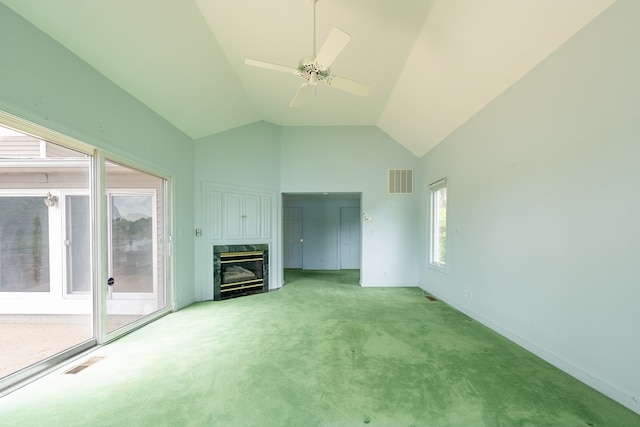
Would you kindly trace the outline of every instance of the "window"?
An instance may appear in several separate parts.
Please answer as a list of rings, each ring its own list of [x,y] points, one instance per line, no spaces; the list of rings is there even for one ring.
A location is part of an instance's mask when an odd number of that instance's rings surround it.
[[[0,292],[50,292],[49,261],[49,234],[48,227],[49,223],[48,208],[43,202],[43,198],[38,196],[7,196],[1,195],[0,203]]]
[[[430,264],[437,269],[446,270],[447,260],[446,218],[447,210],[447,178],[434,182],[429,186],[431,194],[430,250]]]

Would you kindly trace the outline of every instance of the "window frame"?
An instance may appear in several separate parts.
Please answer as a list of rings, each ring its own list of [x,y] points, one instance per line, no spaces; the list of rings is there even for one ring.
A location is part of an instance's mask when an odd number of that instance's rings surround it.
[[[113,242],[112,238],[113,234],[113,223],[112,210],[114,197],[150,197],[152,209],[151,215],[152,247],[152,280],[153,286],[151,292],[127,292],[126,294],[118,292],[111,292],[109,299],[119,299],[119,298],[131,300],[140,299],[148,299],[150,294],[154,300],[157,298],[160,288],[158,269],[159,239],[157,202],[158,194],[155,189],[143,188],[111,188],[106,190],[107,206],[107,266],[109,273],[109,277],[113,275],[114,262],[113,257]],[[166,271],[163,275],[166,282]],[[109,290],[114,291],[110,286]],[[157,177],[161,179],[165,178]]]
[[[447,195],[447,178],[445,177],[434,182],[429,185],[430,195],[429,244],[429,266],[433,269],[446,273],[448,270],[448,254],[447,245],[448,247],[446,216],[448,204]],[[440,226],[440,220],[442,216],[441,209],[439,201],[442,190],[444,190],[444,218],[445,222],[444,235],[444,242],[445,252],[443,256],[440,256],[441,235]]]
[[[93,293],[92,278],[90,275],[90,285],[88,291],[78,291],[69,288],[69,277],[71,273],[69,267],[69,262],[71,254],[67,251],[66,242],[71,238],[71,231],[68,226],[67,221],[67,214],[69,207],[67,204],[67,196],[85,196],[89,198],[89,210],[91,210],[91,194],[90,189],[80,189],[68,190],[62,189],[59,196],[60,215],[59,219],[62,239],[64,246],[62,253],[62,281],[64,290],[63,295],[63,299],[82,299],[91,298]],[[88,238],[91,252],[95,251],[92,233],[90,228]],[[93,272],[94,268],[94,257],[92,253],[89,256],[90,271]]]

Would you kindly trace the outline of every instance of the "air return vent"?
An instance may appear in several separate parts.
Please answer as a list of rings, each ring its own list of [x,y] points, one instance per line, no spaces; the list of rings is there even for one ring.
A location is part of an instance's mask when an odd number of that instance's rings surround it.
[[[388,194],[413,194],[413,169],[388,169]]]
[[[65,370],[65,374],[76,374],[94,364],[105,358],[103,357],[92,357],[84,362],[66,371]]]

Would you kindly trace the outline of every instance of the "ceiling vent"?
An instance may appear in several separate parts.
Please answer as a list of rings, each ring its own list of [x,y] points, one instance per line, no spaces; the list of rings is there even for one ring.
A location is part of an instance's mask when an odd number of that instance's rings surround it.
[[[388,194],[413,194],[413,169],[388,169]]]

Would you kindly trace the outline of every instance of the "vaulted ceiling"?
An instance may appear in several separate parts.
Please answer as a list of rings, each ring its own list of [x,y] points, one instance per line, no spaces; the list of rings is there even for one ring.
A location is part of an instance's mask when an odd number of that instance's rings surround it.
[[[300,59],[314,52],[314,0],[0,0],[192,138],[199,138],[259,120],[285,126],[369,125],[377,126],[417,156],[423,155],[548,56],[616,0],[319,0],[316,4],[316,43],[319,50],[334,25],[350,35],[351,40],[331,65],[331,73],[372,86],[372,94],[364,98],[320,84],[301,108],[289,108],[289,103],[303,81],[300,76],[244,65],[245,57],[295,68]]]

